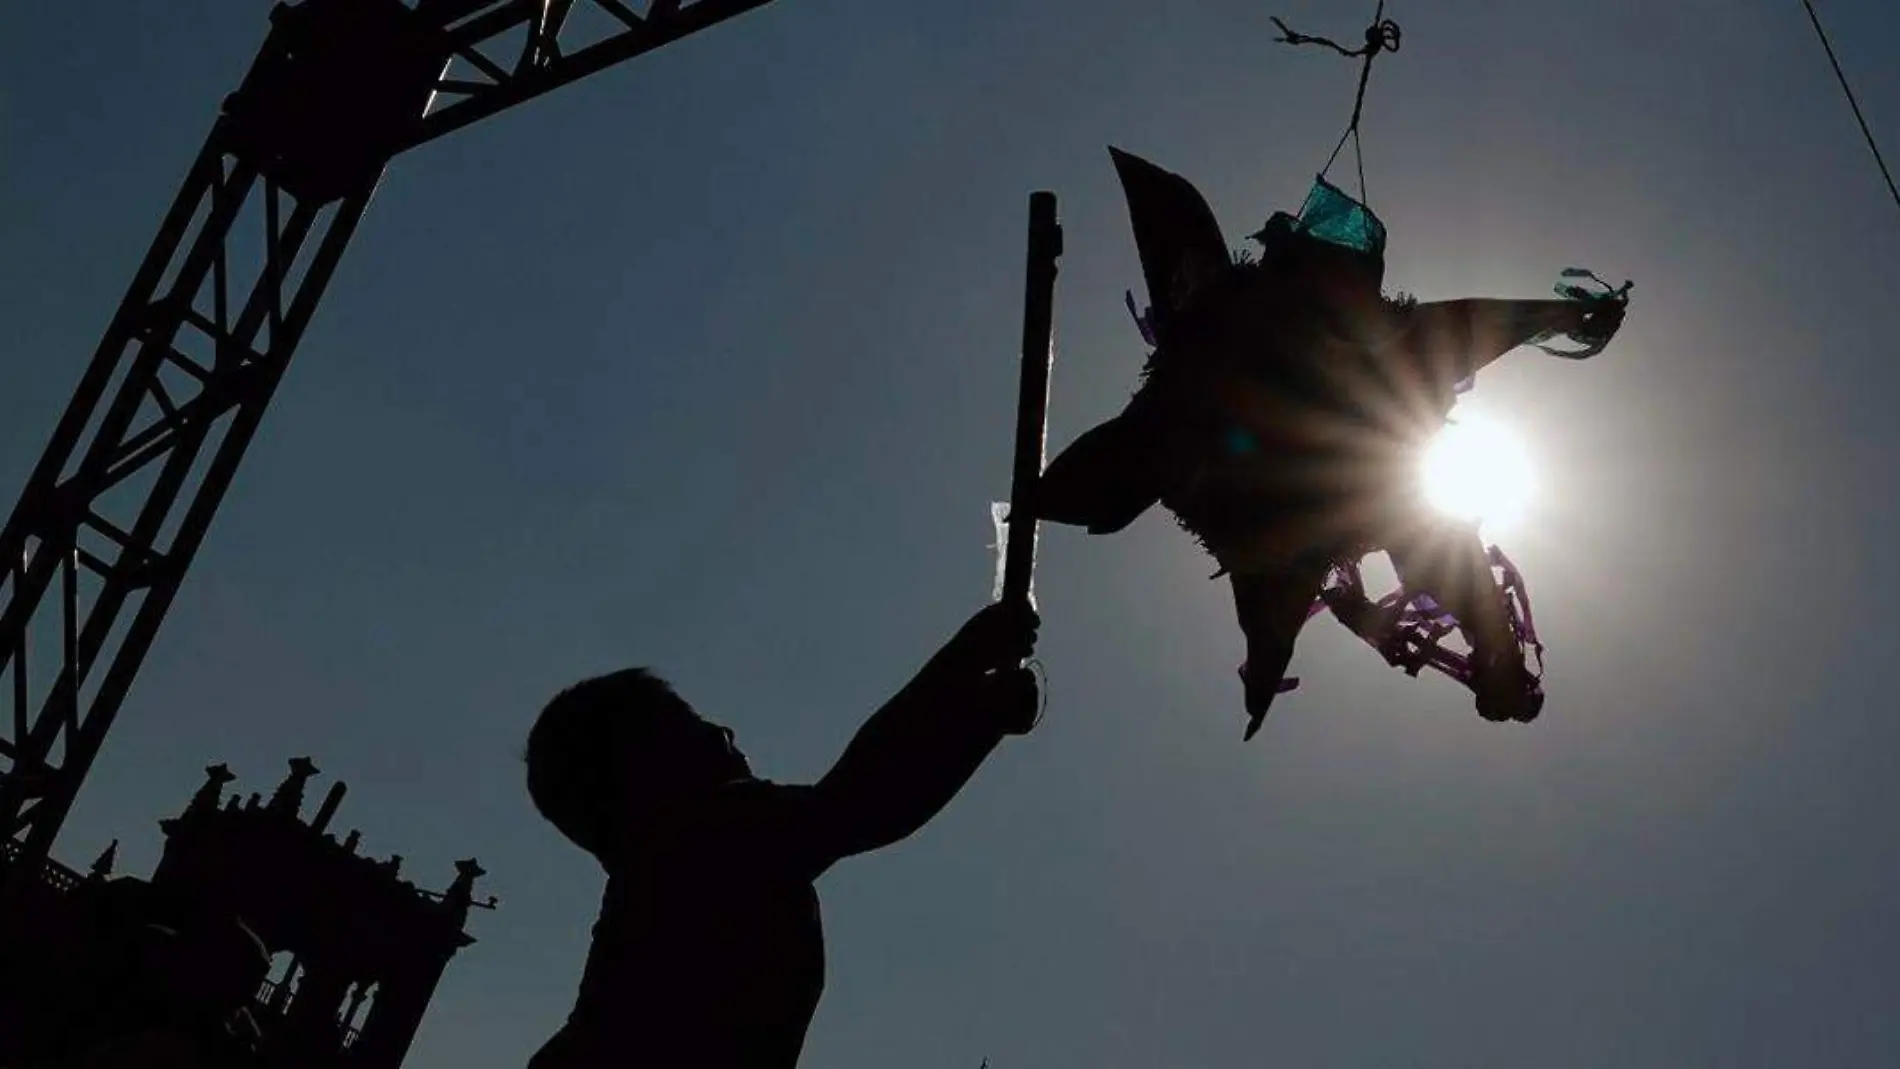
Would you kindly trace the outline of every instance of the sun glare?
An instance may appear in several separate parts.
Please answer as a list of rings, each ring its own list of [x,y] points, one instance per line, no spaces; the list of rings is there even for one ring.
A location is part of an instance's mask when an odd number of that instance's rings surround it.
[[[1495,537],[1508,531],[1523,519],[1537,490],[1531,460],[1521,440],[1507,428],[1477,413],[1454,413],[1453,418],[1428,445],[1421,460],[1422,489],[1429,503],[1441,512],[1465,520],[1478,520],[1485,535]]]

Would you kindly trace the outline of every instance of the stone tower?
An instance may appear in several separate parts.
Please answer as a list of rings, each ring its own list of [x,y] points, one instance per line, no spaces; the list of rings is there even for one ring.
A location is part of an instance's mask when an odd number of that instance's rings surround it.
[[[425,892],[400,876],[400,856],[380,861],[356,853],[357,833],[343,844],[327,831],[347,788],[335,783],[311,821],[302,819],[304,787],[319,771],[308,758],[297,758],[266,805],[219,804],[219,794],[232,775],[220,765],[208,769],[208,779],[183,814],[161,823],[167,842],[150,884],[158,894],[241,919],[281,966],[260,991],[254,1012],[273,1064],[320,1067],[348,1064],[353,1069],[395,1069],[403,1062],[447,964],[458,951],[474,942],[463,927],[475,902],[474,883],[484,872],[472,858],[457,864],[458,875],[446,893]]]
[[[474,941],[464,930],[471,908],[494,906],[474,900],[475,883],[485,873],[474,859],[461,860],[446,892],[425,892],[401,877],[399,856],[381,860],[359,855],[357,831],[341,842],[327,830],[347,790],[334,783],[310,821],[303,818],[305,788],[319,770],[308,758],[297,758],[267,803],[260,794],[224,796],[235,776],[217,764],[180,814],[159,824],[166,835],[162,858],[150,880],[114,875],[117,841],[83,874],[49,859],[23,899],[24,909],[0,920],[0,1065],[59,1063],[161,1031],[212,1037],[212,1049],[270,1069],[394,1069],[403,1062],[449,960]],[[135,1065],[152,1060],[135,1050],[107,1057]],[[205,1052],[206,1066],[227,1064]],[[13,861],[0,850],[0,868]]]

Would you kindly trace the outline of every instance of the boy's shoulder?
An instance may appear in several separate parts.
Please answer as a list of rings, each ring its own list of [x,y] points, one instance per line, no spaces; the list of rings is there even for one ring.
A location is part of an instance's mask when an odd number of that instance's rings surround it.
[[[711,871],[812,879],[825,867],[825,826],[817,790],[807,785],[783,784],[755,777],[734,780],[668,806],[652,820],[653,835],[638,837],[623,854],[626,864],[607,866],[610,875],[637,875],[655,868],[676,870],[681,874]]]

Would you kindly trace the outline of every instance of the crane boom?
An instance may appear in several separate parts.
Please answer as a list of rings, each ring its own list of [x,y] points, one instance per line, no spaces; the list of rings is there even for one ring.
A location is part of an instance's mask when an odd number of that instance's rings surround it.
[[[11,709],[0,725],[0,876],[9,891],[38,874],[390,158],[403,151],[593,73],[763,6],[771,0],[646,0],[644,14],[616,0],[308,0],[272,10],[270,34],[238,91],[227,100],[0,537],[0,705]],[[576,5],[613,28],[574,47]]]
[[[570,54],[558,50],[559,29],[571,19],[572,0],[548,0],[544,3],[522,3],[517,0],[445,0],[437,6],[423,0],[422,9],[451,8],[456,17],[447,23],[459,56],[465,59],[483,43],[525,28],[529,37],[528,49],[513,70],[492,62],[470,62],[480,76],[472,80],[445,79],[438,102],[420,124],[417,142],[430,140],[586,76],[770,3],[766,0],[703,0],[683,4],[677,0],[650,0],[646,16],[637,15],[618,0],[591,0],[594,5],[614,19],[619,30],[594,40]]]

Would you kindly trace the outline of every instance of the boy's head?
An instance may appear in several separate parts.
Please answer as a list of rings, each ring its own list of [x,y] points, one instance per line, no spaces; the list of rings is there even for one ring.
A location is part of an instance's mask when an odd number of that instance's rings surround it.
[[[750,768],[728,729],[704,720],[663,680],[645,668],[632,668],[579,682],[558,693],[541,712],[529,734],[526,754],[528,789],[537,810],[577,845],[600,857],[617,822],[660,816],[662,802],[750,775]]]

